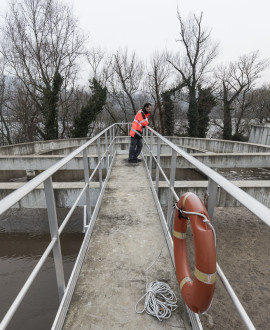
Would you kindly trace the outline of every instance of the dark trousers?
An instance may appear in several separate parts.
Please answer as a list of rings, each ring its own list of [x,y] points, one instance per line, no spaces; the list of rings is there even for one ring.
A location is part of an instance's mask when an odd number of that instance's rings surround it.
[[[142,139],[140,138],[132,138],[131,136],[131,141],[129,151],[129,160],[132,160],[137,159],[142,149]]]

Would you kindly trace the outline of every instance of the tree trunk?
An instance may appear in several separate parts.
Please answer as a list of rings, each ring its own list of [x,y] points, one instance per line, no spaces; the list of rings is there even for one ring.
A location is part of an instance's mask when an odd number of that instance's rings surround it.
[[[231,117],[231,113],[230,104],[225,100],[223,100],[224,120],[223,137],[224,140],[230,140],[232,137],[232,128]]]
[[[198,109],[196,97],[196,89],[194,85],[189,89],[189,106],[187,115],[188,119],[188,135],[191,137],[197,137],[198,135],[198,117],[199,119],[198,113]]]

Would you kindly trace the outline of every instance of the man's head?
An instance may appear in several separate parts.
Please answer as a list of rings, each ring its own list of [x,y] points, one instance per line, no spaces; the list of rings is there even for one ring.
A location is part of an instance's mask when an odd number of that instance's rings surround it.
[[[151,104],[149,103],[145,103],[143,108],[148,112],[151,113]]]

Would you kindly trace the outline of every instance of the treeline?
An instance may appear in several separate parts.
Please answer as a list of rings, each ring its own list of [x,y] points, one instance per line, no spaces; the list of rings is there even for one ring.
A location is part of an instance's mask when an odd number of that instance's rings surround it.
[[[151,58],[146,61],[139,58],[134,50],[120,49],[110,55],[99,48],[86,49],[87,38],[80,29],[70,6],[59,0],[12,0],[1,23],[0,42],[0,145],[29,141],[88,136],[95,134],[109,124],[115,122],[130,122],[143,103],[149,102],[153,103],[151,119],[151,127],[165,135],[186,135],[197,137],[213,136],[228,139],[243,140],[248,132],[251,123],[264,123],[270,120],[270,85],[258,86],[261,73],[269,66],[268,59],[262,59],[258,51],[243,55],[236,61],[217,66],[219,44],[211,40],[211,31],[203,27],[203,14],[183,19],[180,12],[176,13],[179,24],[179,52],[174,54],[168,50],[161,52],[154,52]],[[80,73],[86,68],[80,64],[85,60],[90,72],[88,86],[80,86],[78,82]],[[170,31],[175,35],[176,31]]]

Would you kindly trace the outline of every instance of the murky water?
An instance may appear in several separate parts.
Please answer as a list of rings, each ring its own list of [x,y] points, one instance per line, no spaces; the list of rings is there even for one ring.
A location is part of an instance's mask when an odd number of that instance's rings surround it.
[[[2,319],[21,288],[41,256],[49,242],[49,235],[21,234],[16,234],[0,233],[0,319]],[[59,304],[53,258],[51,254],[41,270],[29,291],[23,300],[21,305],[17,311],[8,328],[10,330],[26,330],[33,329],[44,330],[50,329],[54,319]],[[61,243],[63,258],[66,283],[70,275],[83,239],[83,235],[79,233],[70,233],[61,235]]]

